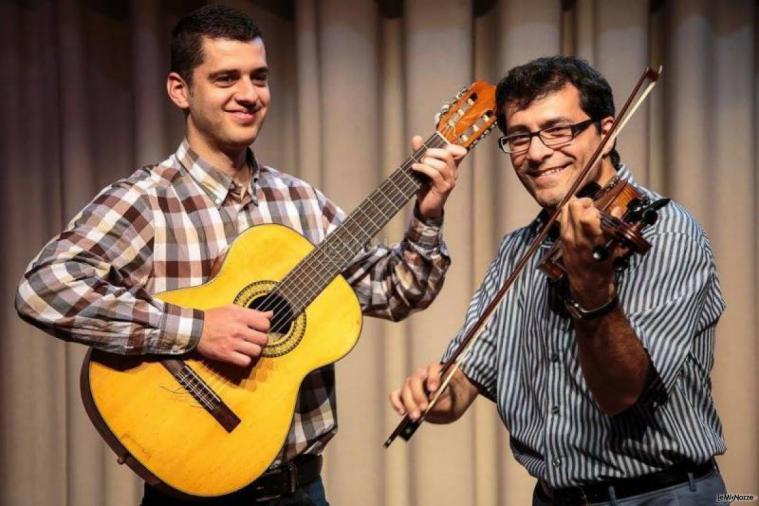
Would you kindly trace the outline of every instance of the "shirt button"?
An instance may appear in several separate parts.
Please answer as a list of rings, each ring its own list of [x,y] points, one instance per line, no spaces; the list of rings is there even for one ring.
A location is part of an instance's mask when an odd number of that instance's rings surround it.
[[[560,411],[560,410],[558,406],[553,406],[551,410],[551,413],[554,415],[558,415]]]
[[[555,352],[551,354],[550,357],[551,362],[556,363],[560,362],[559,361],[559,357],[558,353],[555,353]]]
[[[556,467],[560,466],[561,462],[561,459],[557,458],[554,458],[552,461],[553,466]]]

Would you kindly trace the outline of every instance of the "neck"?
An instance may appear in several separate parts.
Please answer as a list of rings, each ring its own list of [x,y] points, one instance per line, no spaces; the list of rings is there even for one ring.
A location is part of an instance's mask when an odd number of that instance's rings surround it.
[[[596,182],[599,186],[603,187],[610,182],[612,178],[616,175],[616,169],[612,164],[609,156],[604,156],[601,161],[596,173],[595,177],[591,179],[591,180]]]
[[[250,172],[247,165],[247,146],[243,147],[235,147],[221,146],[213,143],[196,134],[193,129],[189,129],[187,133],[187,138],[190,148],[198,155],[219,170],[230,176],[240,183],[247,183],[250,178]]]

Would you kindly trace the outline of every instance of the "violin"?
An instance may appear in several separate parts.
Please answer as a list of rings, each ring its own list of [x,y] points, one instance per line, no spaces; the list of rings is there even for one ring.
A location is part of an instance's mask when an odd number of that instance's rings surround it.
[[[634,253],[645,255],[652,246],[642,235],[642,229],[653,224],[658,220],[658,211],[671,200],[664,197],[652,202],[634,187],[617,176],[602,188],[596,183],[589,183],[578,192],[577,197],[590,197],[595,207],[600,211],[602,232],[607,239],[606,244],[593,248],[593,259],[600,261],[606,260],[617,245],[622,246],[622,251],[614,260],[616,270],[622,270],[628,266],[630,256]],[[539,262],[538,269],[547,275],[554,282],[561,280],[565,275],[560,244],[557,240]],[[616,209],[621,209],[622,215],[618,218],[611,213]]]

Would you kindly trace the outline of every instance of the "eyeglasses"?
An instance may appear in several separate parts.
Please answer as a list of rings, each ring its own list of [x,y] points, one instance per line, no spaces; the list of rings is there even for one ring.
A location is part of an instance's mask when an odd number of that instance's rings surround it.
[[[552,126],[547,128],[532,132],[522,133],[516,133],[500,137],[498,143],[501,150],[508,154],[520,154],[526,152],[529,148],[531,141],[534,136],[538,136],[545,146],[552,148],[558,147],[569,143],[590,125],[596,121],[590,118],[575,124]]]

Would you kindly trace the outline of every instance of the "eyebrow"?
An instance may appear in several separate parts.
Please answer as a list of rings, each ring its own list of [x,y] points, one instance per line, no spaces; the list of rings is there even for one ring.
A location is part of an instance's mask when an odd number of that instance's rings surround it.
[[[571,124],[575,121],[570,118],[562,116],[552,118],[544,121],[539,124],[539,130],[542,130],[563,123]],[[530,131],[523,125],[515,125],[517,126],[507,128],[507,135],[515,133],[525,132],[525,133]]]

